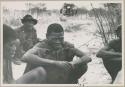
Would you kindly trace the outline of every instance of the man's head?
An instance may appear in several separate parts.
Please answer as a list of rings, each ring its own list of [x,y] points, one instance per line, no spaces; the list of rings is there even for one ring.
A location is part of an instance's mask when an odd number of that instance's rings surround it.
[[[3,27],[3,43],[4,53],[5,55],[3,56],[13,57],[15,54],[16,49],[16,45],[18,42],[17,41],[17,37],[15,31],[10,27],[4,24]]]
[[[30,29],[35,25],[37,24],[37,20],[35,19],[30,15],[26,15],[22,18],[24,19],[21,19],[21,21],[24,25],[24,26],[29,28],[27,29]]]
[[[122,33],[121,31],[122,27],[120,24],[115,31],[117,36],[121,39]]]
[[[54,23],[50,25],[49,24],[47,31],[46,37],[48,41],[48,42],[53,48],[53,49],[57,50],[63,47],[62,46],[62,45],[64,41],[64,32],[63,28],[60,24]]]

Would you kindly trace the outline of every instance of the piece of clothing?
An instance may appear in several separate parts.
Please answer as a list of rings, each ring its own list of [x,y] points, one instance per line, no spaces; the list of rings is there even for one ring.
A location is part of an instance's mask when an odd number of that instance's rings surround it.
[[[73,46],[74,45],[67,42],[64,42],[62,49],[60,49],[57,51],[53,50],[53,48],[48,44],[47,40],[44,40],[42,41],[37,44],[31,49],[28,52],[32,54],[32,53],[40,57],[40,58],[44,58],[54,60],[63,61],[67,61],[69,62],[73,60],[74,56],[81,56],[84,54],[82,53],[77,49]],[[71,69],[72,70],[68,72],[64,70],[57,69],[57,67],[52,66],[48,67],[44,67],[47,72],[48,77],[47,80],[48,78],[48,83],[56,84],[63,83],[71,83],[71,81],[70,81],[66,81],[70,79],[71,80],[71,78],[68,78],[72,76],[72,80],[75,80],[76,80],[76,76],[78,81],[79,76],[80,78],[81,76],[81,75],[86,72],[87,68],[87,64],[79,64],[78,67],[73,70]],[[28,63],[26,68],[25,73],[39,66],[40,65],[36,65],[30,64]],[[80,74],[77,74],[78,72],[79,71]],[[60,77],[60,73],[62,73],[61,75]],[[73,78],[74,76],[74,79]]]
[[[113,81],[114,81],[119,71],[121,70],[122,66],[122,61],[116,61],[105,59],[103,59],[103,62],[105,67],[111,76]],[[120,40],[121,39],[118,39],[110,41],[108,47],[109,45],[109,48],[114,50],[116,52],[122,52],[122,44]]]
[[[20,46],[17,47],[17,52],[16,50],[15,58],[21,58],[24,53],[28,50],[32,48],[38,41],[36,32],[35,28],[30,29],[26,29],[24,26],[20,26],[22,27],[15,29],[15,30],[20,41]]]

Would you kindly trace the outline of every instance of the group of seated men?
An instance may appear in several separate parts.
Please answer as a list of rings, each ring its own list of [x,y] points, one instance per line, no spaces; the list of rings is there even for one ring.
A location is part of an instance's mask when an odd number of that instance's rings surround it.
[[[88,63],[92,61],[92,59],[83,52],[78,49],[74,47],[74,45],[68,42],[64,41],[64,30],[62,26],[60,24],[56,23],[50,24],[47,29],[46,37],[47,38],[41,41],[37,38],[36,31],[33,26],[38,23],[37,22],[36,18],[35,20],[31,15],[26,15],[21,20],[23,24],[24,25],[19,28],[14,30],[12,28],[5,24],[3,26],[3,83],[13,84],[75,84],[77,83],[79,78],[86,72],[88,67],[87,64]],[[111,76],[112,78],[112,83],[113,83],[117,75],[117,74],[121,69],[121,64],[122,57],[121,52],[121,26],[118,26],[116,33],[119,38],[119,39],[111,41],[108,46],[106,46],[100,50],[97,54],[97,57],[101,57],[103,59],[105,67]],[[23,62],[27,63],[27,65],[23,75],[18,79],[14,81],[12,74],[12,67],[11,63],[13,62],[16,64],[21,64],[19,63]],[[72,59],[76,56],[80,58],[76,60]]]

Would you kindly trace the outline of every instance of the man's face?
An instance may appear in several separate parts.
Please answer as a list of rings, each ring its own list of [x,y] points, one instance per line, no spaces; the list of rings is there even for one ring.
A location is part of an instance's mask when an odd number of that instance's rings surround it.
[[[32,29],[34,25],[34,22],[32,21],[26,21],[24,24],[25,27],[27,27],[27,29]]]
[[[58,33],[53,33],[55,32],[52,33],[48,35],[47,36],[48,41],[51,46],[56,50],[60,49],[61,47],[62,49],[62,45],[64,41],[64,32]]]
[[[19,41],[17,40],[13,40],[9,41],[9,42],[5,44],[4,49],[4,51],[6,55],[7,56],[11,58],[13,58],[16,52],[16,47],[18,43],[19,45]]]

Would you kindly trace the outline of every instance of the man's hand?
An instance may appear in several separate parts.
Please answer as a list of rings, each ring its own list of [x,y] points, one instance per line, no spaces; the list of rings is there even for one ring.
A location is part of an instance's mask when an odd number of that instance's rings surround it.
[[[70,62],[70,63],[73,67],[73,68],[79,65],[83,64],[87,64],[87,63],[92,61],[92,59],[91,58],[87,56],[83,56],[83,57],[77,59]]]
[[[81,59],[81,63],[82,62],[88,63],[92,61],[92,59],[91,58],[87,56],[84,56],[79,59]]]
[[[76,65],[83,64],[87,64],[87,63],[92,61],[92,59],[91,58],[87,56],[84,56],[82,57],[70,62],[71,64],[75,66]]]

